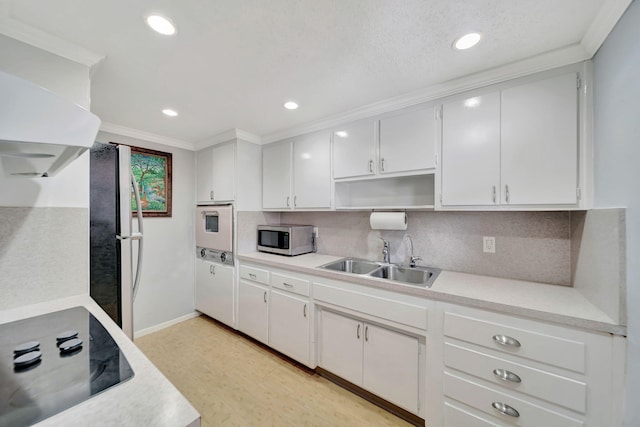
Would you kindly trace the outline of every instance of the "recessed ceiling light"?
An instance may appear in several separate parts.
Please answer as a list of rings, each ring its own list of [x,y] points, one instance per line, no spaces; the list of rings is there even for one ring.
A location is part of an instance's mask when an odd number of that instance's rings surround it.
[[[289,101],[284,103],[284,108],[291,110],[294,110],[298,108],[299,106],[296,102],[292,101]]]
[[[163,109],[162,112],[164,114],[171,117],[175,117],[179,115],[178,114],[175,110],[166,108],[168,109]]]
[[[468,49],[474,46],[479,42],[481,38],[481,34],[477,32],[473,32],[464,35],[455,40],[453,45],[455,49],[459,50],[463,50]]]
[[[172,21],[167,18],[160,15],[149,15],[146,19],[147,24],[154,30],[159,33],[165,35],[174,35],[176,32],[176,28]]]
[[[336,130],[335,135],[341,138],[345,138],[348,137],[348,132],[343,130],[339,131],[337,131]]]
[[[464,101],[464,105],[469,108],[473,108],[479,105],[480,105],[481,101],[479,97],[471,97],[473,98],[469,98]]]

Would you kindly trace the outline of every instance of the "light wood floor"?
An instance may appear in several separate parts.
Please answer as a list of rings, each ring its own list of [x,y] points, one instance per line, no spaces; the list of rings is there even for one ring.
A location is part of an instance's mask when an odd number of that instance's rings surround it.
[[[136,344],[145,354],[182,393],[201,414],[203,426],[410,426],[410,424],[327,380],[308,369],[283,358],[268,349],[204,316],[200,316],[135,340]]]

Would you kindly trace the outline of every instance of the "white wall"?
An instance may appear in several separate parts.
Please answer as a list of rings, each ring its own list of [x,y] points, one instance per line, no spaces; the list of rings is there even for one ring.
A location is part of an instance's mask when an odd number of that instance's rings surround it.
[[[148,217],[144,219],[144,262],[139,290],[134,305],[134,331],[141,331],[194,313],[195,250],[194,221],[195,191],[194,152],[110,133],[100,132],[96,140],[104,143],[113,142],[172,153],[172,217],[168,218],[161,217],[155,218]]]
[[[90,104],[90,79],[88,67],[52,54],[10,38],[0,35],[0,69],[9,73],[33,82],[88,109]],[[25,178],[5,176],[0,163],[0,206],[41,207],[88,207],[89,191],[88,173],[89,169],[89,155],[85,153],[56,176],[49,178]]]
[[[628,317],[627,388],[625,426],[640,426],[640,407],[637,403],[640,396],[640,262],[640,168],[637,164],[640,160],[640,85],[637,80],[640,75],[640,39],[637,32],[640,27],[640,3],[635,1],[629,7],[596,55],[594,61],[595,169],[595,202],[598,207],[627,206],[627,295]]]

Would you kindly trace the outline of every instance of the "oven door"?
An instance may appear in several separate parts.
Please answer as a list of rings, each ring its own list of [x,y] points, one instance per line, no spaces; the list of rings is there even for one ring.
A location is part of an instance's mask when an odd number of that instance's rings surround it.
[[[196,226],[196,246],[220,251],[233,252],[232,242],[233,238],[233,214],[232,205],[210,205],[208,206],[197,206],[195,222]]]

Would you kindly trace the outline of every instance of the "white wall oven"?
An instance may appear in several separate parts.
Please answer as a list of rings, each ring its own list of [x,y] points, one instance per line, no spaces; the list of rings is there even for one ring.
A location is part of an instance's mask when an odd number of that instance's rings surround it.
[[[233,253],[233,209],[232,205],[209,205],[205,206],[197,206],[195,222],[196,226],[196,247],[219,251]]]

